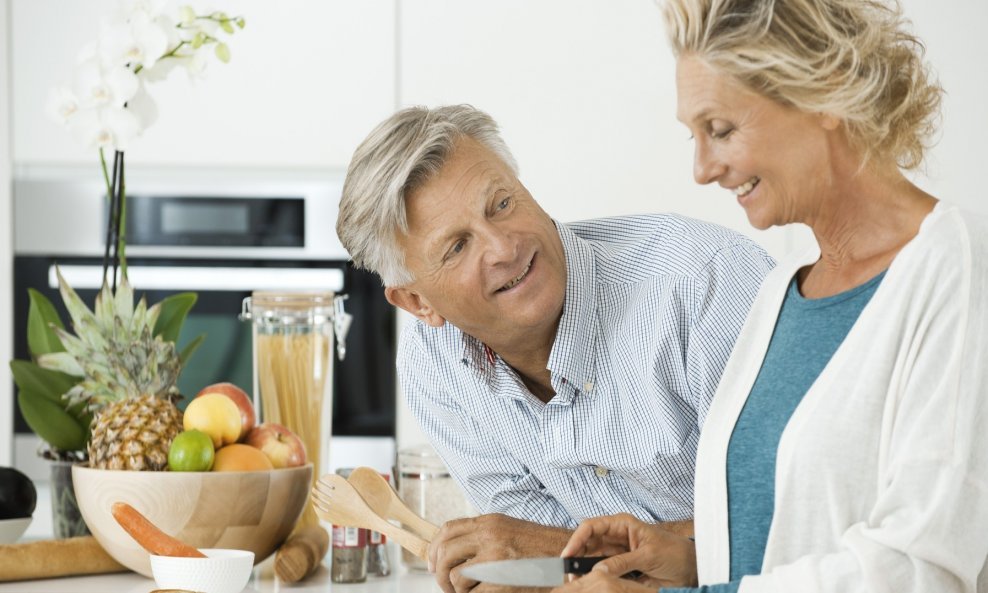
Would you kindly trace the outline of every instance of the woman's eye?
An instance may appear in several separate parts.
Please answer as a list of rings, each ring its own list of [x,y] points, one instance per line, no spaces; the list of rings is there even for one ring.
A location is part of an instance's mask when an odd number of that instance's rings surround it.
[[[503,210],[508,207],[511,198],[505,198],[497,205],[496,209],[499,210]]]
[[[712,138],[717,139],[725,139],[736,129],[732,126],[719,126],[717,127],[711,126],[709,133]]]

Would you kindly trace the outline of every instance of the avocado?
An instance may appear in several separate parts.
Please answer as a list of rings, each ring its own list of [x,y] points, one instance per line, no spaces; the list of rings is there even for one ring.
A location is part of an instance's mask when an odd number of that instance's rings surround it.
[[[16,469],[8,467],[0,467],[0,520],[30,517],[34,511],[37,500],[37,493],[34,485],[28,477]]]

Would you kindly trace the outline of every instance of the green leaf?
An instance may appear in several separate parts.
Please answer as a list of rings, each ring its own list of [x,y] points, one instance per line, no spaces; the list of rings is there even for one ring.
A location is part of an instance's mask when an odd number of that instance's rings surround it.
[[[226,63],[230,62],[231,56],[230,51],[228,46],[224,43],[217,43],[215,50],[215,55],[221,62]]]
[[[22,360],[11,360],[10,366],[15,382],[22,392],[28,392],[45,398],[57,404],[61,404],[63,395],[80,381],[76,378],[61,372],[42,368],[31,362]]]
[[[246,23],[244,18],[242,17],[237,17],[236,22],[237,27],[241,29],[243,29],[244,28]]]
[[[36,289],[28,289],[30,301],[27,329],[27,339],[30,352],[35,357],[41,354],[64,351],[64,347],[55,332],[52,326],[64,329],[63,323],[51,301]]]
[[[67,451],[81,450],[85,448],[88,430],[88,425],[84,425],[82,419],[75,418],[59,404],[29,391],[21,390],[17,397],[19,407],[25,420],[29,427],[51,446],[57,449]]]
[[[220,24],[221,28],[228,34],[233,34],[235,31],[233,26],[229,20],[223,20]]]
[[[161,337],[163,341],[177,342],[183,325],[187,315],[197,300],[197,294],[192,292],[186,292],[168,296],[158,303],[159,313],[153,331],[153,335]]]
[[[182,349],[179,354],[182,364],[185,365],[189,359],[194,353],[205,339],[206,334],[200,334]]]

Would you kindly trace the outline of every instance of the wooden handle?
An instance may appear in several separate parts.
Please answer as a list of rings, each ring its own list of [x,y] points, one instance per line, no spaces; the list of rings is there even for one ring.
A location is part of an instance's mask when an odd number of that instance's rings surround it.
[[[369,517],[371,525],[365,527],[383,534],[395,541],[405,549],[409,551],[421,559],[427,560],[429,543],[413,533],[398,527],[383,519],[376,515],[372,515]]]
[[[434,524],[412,512],[410,510],[408,514],[398,518],[402,524],[411,529],[429,543],[434,539],[440,528]]]
[[[285,542],[278,551],[275,557],[274,568],[275,573],[282,582],[289,583],[294,583],[304,579],[313,573],[319,567],[329,548],[329,535],[323,527],[315,525],[302,527]]]
[[[58,540],[48,540],[18,544],[0,545],[0,582],[63,577],[68,576],[125,572],[126,568],[111,557],[107,553],[92,536],[87,536]]]

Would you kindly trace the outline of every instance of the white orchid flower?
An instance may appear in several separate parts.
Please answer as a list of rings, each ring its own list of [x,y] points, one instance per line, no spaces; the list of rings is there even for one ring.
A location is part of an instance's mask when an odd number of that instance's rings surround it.
[[[136,118],[141,130],[147,129],[157,120],[158,116],[157,104],[151,95],[147,92],[145,84],[141,84],[138,90],[127,105],[127,110],[131,112]]]
[[[168,35],[161,25],[143,13],[135,13],[128,22],[108,26],[100,37],[99,48],[101,57],[106,64],[125,64],[132,68],[150,68],[168,49]]]
[[[142,130],[137,119],[129,109],[113,107],[99,109],[91,109],[80,111],[68,122],[69,131],[81,142],[91,148],[109,148],[115,150],[124,151],[132,140],[138,136]]]
[[[106,66],[98,60],[94,59],[79,65],[74,80],[73,89],[83,107],[122,107],[132,97],[138,88],[139,82],[135,74],[128,68],[121,66]]]
[[[77,113],[80,107],[78,98],[72,90],[65,86],[59,86],[52,89],[48,97],[46,105],[46,112],[51,119],[59,123],[64,124],[73,116]]]

